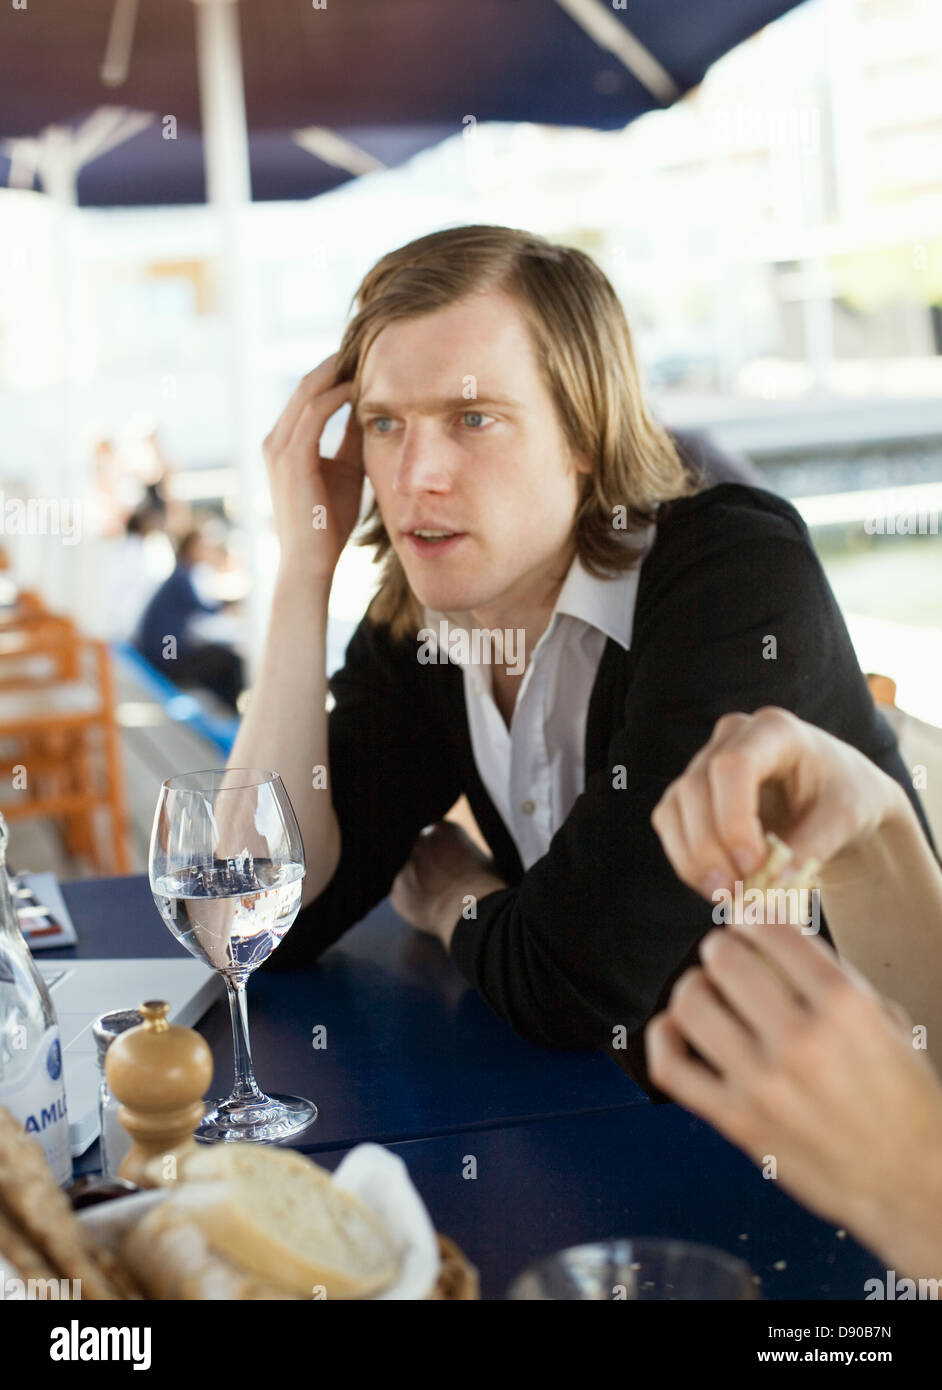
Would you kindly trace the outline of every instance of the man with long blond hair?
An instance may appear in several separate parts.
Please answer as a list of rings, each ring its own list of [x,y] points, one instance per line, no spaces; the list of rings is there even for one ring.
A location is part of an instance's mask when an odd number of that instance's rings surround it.
[[[435,232],[383,257],[364,279],[338,352],[303,379],[265,443],[281,556],[267,644],[230,764],[278,768],[302,827],[308,869],[300,918],[266,969],[312,961],[387,894],[403,919],[440,939],[460,971],[521,1035],[539,1044],[604,1049],[644,1082],[642,1030],[712,924],[709,904],[675,876],[650,823],[653,808],[726,712],[777,704],[853,744],[902,784],[907,781],[892,732],[875,710],[806,529],[792,506],[767,491],[731,482],[708,488],[645,405],[625,316],[610,283],[587,255],[524,232],[482,225]],[[359,516],[365,474],[374,494],[363,537],[381,560],[381,585],[328,688],[325,672],[327,605],[334,568]],[[319,441],[328,419],[345,403],[352,409],[335,457],[322,457]],[[444,817],[465,796],[490,853]],[[755,868],[744,848],[740,871]]]

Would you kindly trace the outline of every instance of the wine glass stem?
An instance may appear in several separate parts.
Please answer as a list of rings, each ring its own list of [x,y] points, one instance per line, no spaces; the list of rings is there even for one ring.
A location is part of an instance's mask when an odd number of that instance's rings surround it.
[[[262,1099],[262,1094],[257,1085],[252,1064],[247,1012],[246,981],[235,982],[226,977],[233,1033],[235,1082],[231,1099],[246,1100]]]

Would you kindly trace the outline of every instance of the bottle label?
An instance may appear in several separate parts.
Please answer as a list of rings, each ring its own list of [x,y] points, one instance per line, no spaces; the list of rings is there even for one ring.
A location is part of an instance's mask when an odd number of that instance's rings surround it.
[[[62,1055],[58,1027],[54,1025],[47,1029],[33,1055],[28,1070],[12,1082],[0,1083],[0,1103],[18,1119],[26,1131],[40,1143],[59,1184],[64,1186],[72,1181],[72,1165],[69,1144],[69,1130],[64,1083]]]

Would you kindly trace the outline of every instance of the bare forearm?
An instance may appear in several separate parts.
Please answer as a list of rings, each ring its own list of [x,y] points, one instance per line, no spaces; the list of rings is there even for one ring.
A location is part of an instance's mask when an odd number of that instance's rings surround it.
[[[301,828],[307,867],[302,904],[312,901],[332,877],[339,859],[340,837],[330,791],[327,733],[326,635],[329,582],[294,570],[278,574],[263,656],[228,766],[273,769],[281,776]]]
[[[942,1103],[941,1099],[934,1120],[934,1132],[925,1136],[924,1142],[900,1160],[899,1171],[894,1181],[887,1182],[879,1199],[864,1205],[849,1223],[856,1237],[875,1251],[899,1277],[942,1281]]]
[[[942,1067],[942,874],[908,800],[901,792],[894,813],[863,844],[839,855],[828,864],[822,874],[822,902],[834,942],[841,956],[855,966],[882,994],[900,1003],[916,1025],[926,1025],[925,1045],[936,1066]]]

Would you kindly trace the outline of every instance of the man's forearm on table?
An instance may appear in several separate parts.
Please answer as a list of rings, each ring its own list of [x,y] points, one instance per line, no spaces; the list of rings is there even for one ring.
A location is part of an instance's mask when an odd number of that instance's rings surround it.
[[[555,927],[543,916],[538,931],[526,919],[520,900],[520,884],[478,900],[476,917],[461,916],[452,926],[450,954],[458,969],[494,1011],[507,1020],[520,1036],[538,1045],[577,1050],[609,1049],[622,1029],[627,1037],[642,1027],[646,1016],[641,1002],[626,988],[623,1003],[618,1000],[619,990],[613,980],[618,967],[612,959],[606,964],[584,960],[576,968],[572,949],[553,950],[553,942],[574,928],[572,914],[562,914]]]

